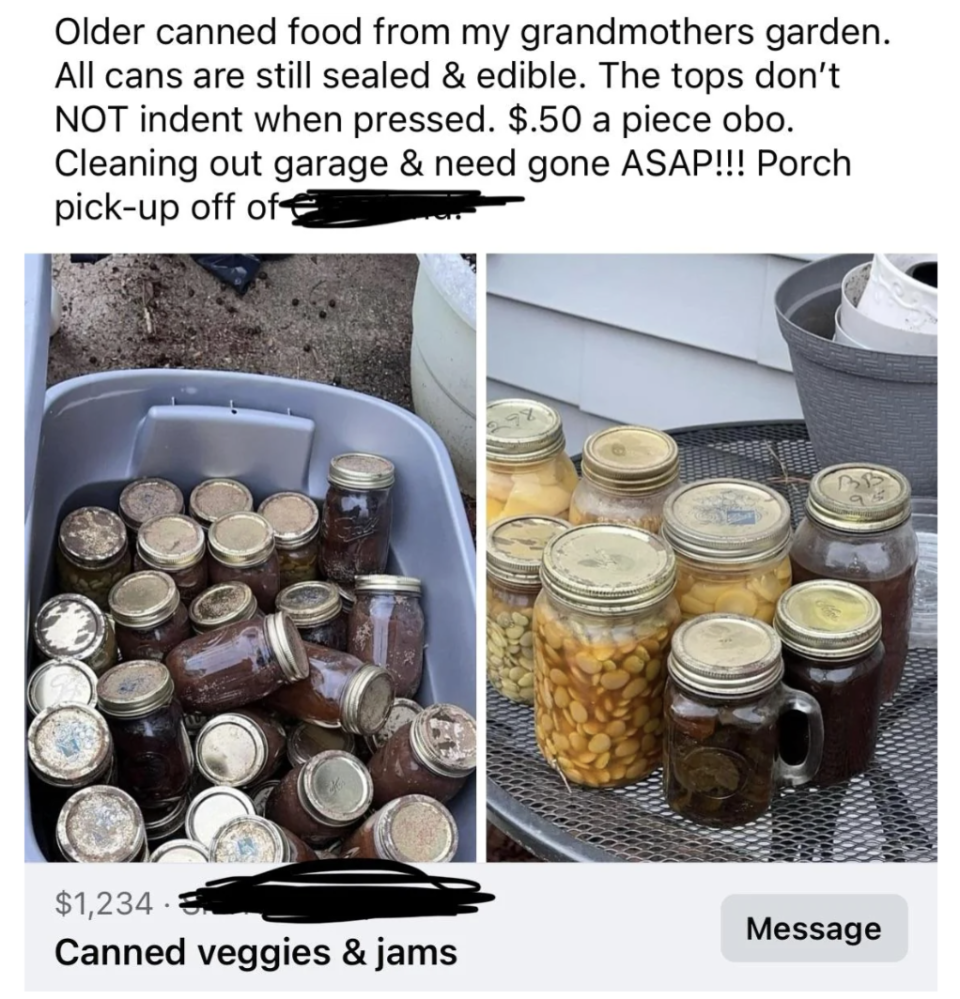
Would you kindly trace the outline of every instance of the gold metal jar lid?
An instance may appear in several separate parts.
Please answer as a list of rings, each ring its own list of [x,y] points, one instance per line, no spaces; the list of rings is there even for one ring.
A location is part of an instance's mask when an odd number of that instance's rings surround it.
[[[34,638],[37,646],[47,658],[72,658],[84,661],[96,656],[106,643],[108,624],[106,616],[92,600],[79,594],[60,594],[47,601],[38,612],[34,625]]]
[[[126,525],[116,513],[101,507],[90,506],[76,510],[66,516],[61,524],[59,535],[59,547],[62,554],[71,562],[82,567],[94,569],[107,567],[119,561],[126,551],[128,546]]]
[[[196,739],[195,748],[197,768],[211,784],[240,787],[255,783],[262,774],[267,758],[269,747],[266,735],[254,720],[242,714],[224,713],[211,718],[201,730]]]
[[[646,531],[622,525],[588,524],[572,528],[550,540],[544,550],[541,574],[542,585],[554,596],[565,604],[596,614],[632,613],[651,606],[672,592],[676,575],[674,553],[660,538]]]
[[[451,861],[458,847],[458,830],[452,815],[443,804],[427,796],[418,794],[400,797],[386,804],[377,815],[373,830],[374,842],[379,856],[403,863],[439,863]]]
[[[44,710],[67,703],[78,703],[93,707],[97,705],[97,677],[87,664],[77,659],[62,657],[45,661],[33,671],[28,680],[26,694],[27,705],[32,715],[36,715]]]
[[[422,584],[420,578],[378,574],[359,576],[355,578],[355,594],[386,593],[402,593],[420,596],[422,591]]]
[[[362,666],[348,680],[341,699],[341,725],[347,731],[357,735],[365,735],[375,732],[381,728],[388,716],[395,697],[395,684],[389,672],[381,667],[371,663]]]
[[[219,829],[210,847],[210,860],[216,863],[282,863],[291,860],[289,843],[277,825],[268,819],[256,815],[233,818]]]
[[[109,717],[122,718],[136,718],[143,717],[170,703],[174,695],[174,684],[171,674],[163,663],[153,660],[136,660],[121,663],[107,670],[99,679],[97,691],[100,710]]]
[[[376,752],[398,729],[411,722],[423,710],[422,706],[412,699],[404,698],[395,698],[391,706],[386,719],[381,727],[364,738],[370,753]]]
[[[638,426],[618,426],[599,431],[588,437],[583,447],[581,470],[583,478],[605,489],[624,494],[642,494],[660,489],[676,480],[679,473],[679,450],[677,444],[669,435],[654,429]]]
[[[40,780],[50,785],[62,788],[77,787],[103,776],[110,767],[113,754],[112,739],[105,719],[97,710],[84,704],[67,703],[40,711],[28,729],[28,756],[31,767]]]
[[[470,714],[456,705],[440,703],[431,705],[418,713],[411,723],[409,733],[410,745],[416,758],[426,767],[440,775],[455,778],[466,777],[476,769],[477,759],[476,722]]]
[[[228,478],[211,478],[200,483],[192,491],[189,498],[189,514],[206,528],[221,517],[231,513],[252,511],[254,507],[253,497],[249,489],[241,482]]]
[[[763,692],[775,686],[781,679],[784,671],[780,639],[772,627],[756,619],[734,614],[706,614],[681,624],[674,634],[667,665],[670,676],[684,687],[710,695],[739,697]]]
[[[184,825],[186,813],[189,805],[189,798],[185,796],[180,799],[166,805],[141,809],[143,815],[146,833],[148,842],[165,838],[180,830]]]
[[[159,516],[171,514],[183,514],[185,508],[183,494],[175,484],[166,479],[154,477],[146,477],[131,482],[121,492],[118,507],[120,516],[131,531],[137,532],[144,523]]]
[[[353,755],[356,748],[356,741],[354,735],[339,728],[330,728],[318,726],[310,723],[300,722],[288,734],[286,751],[288,761],[293,768],[306,763],[316,755],[329,751],[341,751]]]
[[[254,806],[249,796],[237,789],[224,786],[215,786],[202,791],[194,797],[188,808],[185,823],[185,831],[189,839],[199,842],[209,848],[221,827],[232,819],[241,816],[251,816],[255,814]]]
[[[249,586],[239,581],[231,581],[210,587],[194,598],[189,607],[189,616],[194,629],[198,633],[214,630],[236,622],[254,618],[258,610],[258,604],[255,596]]]
[[[110,612],[116,624],[136,630],[152,629],[172,618],[180,604],[180,594],[172,578],[162,571],[146,570],[126,576],[111,588],[108,598]]]
[[[489,461],[504,464],[525,464],[544,460],[564,450],[565,440],[562,422],[559,415],[553,408],[537,401],[518,399],[508,399],[491,402],[486,408],[486,456]]]
[[[337,588],[340,595],[342,609],[344,613],[349,613],[352,609],[356,602],[356,595],[354,590],[341,584],[337,584]]]
[[[208,531],[208,547],[213,558],[225,565],[244,568],[257,566],[267,561],[276,548],[273,529],[265,518],[259,514],[251,512],[238,512],[224,515],[211,525]]]
[[[306,581],[293,584],[281,590],[276,599],[276,609],[285,612],[297,628],[302,629],[316,627],[334,620],[340,615],[342,607],[340,592],[336,585],[321,581]]]
[[[161,570],[175,570],[189,568],[199,563],[204,557],[206,546],[205,533],[196,521],[183,514],[168,514],[153,518],[141,525],[137,539],[137,551],[142,561],[153,568]]]
[[[309,543],[316,538],[319,532],[320,515],[317,505],[310,497],[298,492],[281,492],[268,497],[257,510],[270,524],[273,530],[277,548],[282,549],[293,549]]]
[[[331,826],[348,826],[357,821],[369,808],[373,797],[373,782],[368,770],[357,758],[348,753],[340,751],[327,751],[312,757],[301,769],[297,778],[297,792],[300,803],[307,812],[318,821]]]
[[[142,814],[134,799],[121,789],[112,786],[96,785],[79,790],[69,798],[61,810],[56,827],[56,838],[60,851],[68,861],[84,863],[120,863],[137,861],[144,850],[146,838]]]
[[[153,850],[149,862],[154,863],[210,863],[210,856],[207,847],[200,842],[188,839],[175,839],[160,845]]]
[[[570,527],[569,523],[554,517],[523,515],[497,521],[487,531],[487,571],[489,576],[501,582],[533,589],[540,589],[540,569],[544,548],[549,541]]]
[[[816,521],[845,532],[877,532],[891,529],[909,520],[911,513],[911,485],[903,474],[889,467],[859,463],[850,463],[828,467],[818,472],[811,481],[806,506],[806,513]]]
[[[328,483],[347,489],[384,489],[394,485],[396,472],[393,462],[376,454],[361,452],[352,452],[339,455],[331,459],[328,471]]]
[[[288,683],[291,683],[308,678],[310,670],[308,657],[303,641],[293,623],[283,611],[264,617],[264,628],[267,640]]]
[[[863,588],[849,582],[819,579],[798,584],[788,589],[779,599],[775,614],[774,625],[785,648],[815,659],[848,659],[868,652],[880,641],[882,630],[881,608],[876,598]]]
[[[741,479],[706,479],[683,486],[669,495],[664,503],[662,533],[678,554],[696,561],[742,564],[773,557],[785,551],[791,538],[790,509],[786,500],[775,490],[759,483]]]

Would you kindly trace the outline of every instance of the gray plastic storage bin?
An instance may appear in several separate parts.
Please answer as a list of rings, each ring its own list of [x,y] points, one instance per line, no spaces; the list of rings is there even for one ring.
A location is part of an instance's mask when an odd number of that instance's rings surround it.
[[[349,450],[369,450],[390,458],[397,466],[390,571],[423,578],[428,644],[421,700],[453,702],[476,714],[475,593],[475,552],[449,456],[435,432],[413,414],[378,399],[314,383],[263,376],[202,371],[146,370],[91,375],[63,383],[47,391],[36,465],[36,484],[26,526],[28,571],[27,620],[52,591],[52,552],[60,519],[69,510],[89,503],[115,507],[123,483],[146,474],[169,477],[186,492],[204,477],[233,476],[248,484],[257,502],[277,490],[300,490],[319,498],[326,494],[329,458]],[[461,832],[457,861],[476,859],[475,777],[450,805]],[[31,819],[28,781],[26,823],[26,859],[43,861]]]
[[[33,488],[37,451],[44,401],[50,328],[51,284],[51,263],[49,255],[25,255],[24,302],[25,328],[25,517],[28,511]]]

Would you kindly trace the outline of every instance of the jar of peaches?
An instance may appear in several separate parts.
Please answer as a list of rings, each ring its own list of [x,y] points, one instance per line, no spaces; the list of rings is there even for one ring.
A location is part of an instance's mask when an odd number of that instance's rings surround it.
[[[621,525],[592,524],[569,529],[546,543],[541,570],[542,589],[534,609],[535,731],[540,753],[572,783],[609,788],[632,784],[654,771],[661,763],[665,659],[681,614],[674,594],[676,561],[670,547],[650,532]]]
[[[662,535],[675,551],[677,567],[676,594],[684,620],[711,613],[741,614],[771,624],[778,599],[791,584],[791,566],[788,553],[791,539],[790,510],[786,500],[773,489],[757,482],[735,479],[711,479],[694,482],[674,491],[664,505]]]
[[[512,399],[493,402],[487,408],[486,465],[487,526],[502,518],[528,514],[568,518],[571,497],[578,480],[576,469],[564,450],[565,441],[562,423],[556,411],[540,402]]]

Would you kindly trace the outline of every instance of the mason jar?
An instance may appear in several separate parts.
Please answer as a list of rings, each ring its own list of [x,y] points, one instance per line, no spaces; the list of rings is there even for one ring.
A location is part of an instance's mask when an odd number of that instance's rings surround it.
[[[343,729],[319,726],[308,722],[301,722],[288,729],[286,753],[288,762],[293,769],[302,765],[315,756],[323,752],[333,751],[356,755],[357,749],[357,740],[354,734]]]
[[[113,587],[109,596],[110,611],[114,620],[118,647],[124,660],[141,660],[150,659],[162,661],[168,652],[192,635],[187,611],[181,601],[180,594],[172,578],[163,572],[149,570],[128,575]]]
[[[905,476],[890,467],[861,463],[832,466],[819,472],[810,483],[805,515],[798,527],[790,553],[794,579],[799,582],[823,577],[851,581],[872,593],[881,605],[884,658],[882,670],[882,700],[891,700],[899,687],[909,647],[909,637],[919,546],[911,518],[911,487]]]
[[[211,525],[208,531],[208,545],[210,558],[209,573],[211,583],[215,584],[235,581],[244,582],[253,592],[263,613],[272,613],[279,590],[279,562],[272,528],[265,518],[253,512],[242,512],[224,515]]]
[[[131,571],[131,557],[126,526],[119,516],[111,511],[100,507],[85,507],[68,514],[62,521],[58,537],[57,568],[60,592],[81,594],[89,598],[105,611],[110,588]]]
[[[811,781],[819,766],[823,747],[823,719],[816,699],[782,684],[784,671],[780,640],[773,628],[758,620],[741,615],[713,614],[698,616],[677,628],[667,664],[668,680],[665,693],[664,792],[669,807],[690,820],[706,825],[722,827],[741,825],[757,819],[769,809],[779,786],[795,787]],[[790,711],[806,716],[806,755],[797,763],[786,763],[780,753],[783,720]]]
[[[565,439],[560,415],[549,406],[530,400],[511,399],[492,402],[487,406],[486,461],[486,521],[488,526],[501,518],[529,514],[569,519],[570,500],[578,481],[575,467],[565,452]]]
[[[238,580],[215,585],[205,590],[191,602],[188,613],[194,634],[206,633],[238,622],[247,621],[264,616],[250,587]]]
[[[80,863],[115,863],[148,862],[149,852],[144,821],[140,808],[129,794],[115,787],[97,785],[82,789],[68,799],[60,813],[56,828],[56,838],[59,849],[65,860]]]
[[[189,514],[205,531],[220,517],[233,513],[254,511],[254,504],[251,492],[242,482],[228,478],[212,478],[202,482],[193,489],[189,498]]]
[[[661,528],[663,505],[668,495],[677,488],[679,475],[679,451],[675,441],[668,435],[657,430],[638,426],[620,426],[599,431],[590,436],[584,444],[581,465],[581,478],[573,494],[570,505],[569,520],[574,525],[600,522],[622,524],[657,533]]]
[[[335,584],[319,581],[307,581],[294,584],[283,589],[278,595],[276,603],[277,610],[285,612],[297,628],[304,641],[345,652],[347,648],[347,627],[342,614],[342,603],[339,589]]]
[[[217,863],[258,863],[262,864],[297,863],[316,859],[316,854],[298,837],[267,819],[259,816],[234,817],[218,830],[210,849],[210,861]]]
[[[117,646],[114,628],[107,616],[91,599],[78,594],[61,594],[50,599],[40,608],[34,623],[34,641],[41,654],[47,658],[70,658],[82,661],[98,676],[117,662]]]
[[[391,860],[408,864],[449,862],[454,858],[458,844],[458,830],[454,818],[444,805],[432,798],[414,793],[392,800],[372,815],[344,841],[340,854],[343,859],[376,859]]]
[[[167,479],[145,476],[126,485],[119,496],[118,511],[128,530],[131,545],[135,545],[138,532],[145,522],[159,516],[170,514],[184,514],[184,498],[180,489]]]
[[[660,765],[661,754],[664,660],[681,614],[674,595],[675,567],[673,552],[659,537],[639,529],[618,525],[593,524],[572,528],[550,540],[544,550],[541,574],[543,587],[534,608],[535,689],[535,729],[538,747],[549,764],[560,770],[569,782],[607,788],[627,785],[644,778]]]
[[[256,707],[247,707],[219,714],[209,720],[196,737],[195,748],[198,770],[211,784],[235,787],[246,787],[256,785],[276,772],[285,756],[286,732],[283,726],[266,711]]]
[[[184,829],[188,839],[202,844],[205,848],[209,849],[220,829],[228,822],[237,817],[256,815],[252,799],[240,789],[224,786],[216,785],[200,791],[192,799],[187,810]]]
[[[32,773],[45,784],[53,788],[71,790],[90,785],[111,782],[115,758],[113,741],[106,721],[101,713],[91,706],[77,703],[65,703],[41,711],[30,724],[27,737],[28,759]]]
[[[735,479],[706,479],[686,485],[673,492],[664,503],[662,535],[675,551],[677,566],[676,595],[685,621],[702,614],[723,613],[744,615],[772,624],[777,599],[792,584],[789,551],[791,532],[789,504],[778,492],[760,483]]]
[[[27,707],[34,717],[44,710],[66,703],[79,703],[95,708],[97,704],[97,678],[92,669],[80,660],[64,657],[44,661],[29,675],[26,693]]]
[[[209,849],[203,844],[189,839],[173,839],[161,844],[151,851],[149,862],[154,863],[210,863]]]
[[[318,571],[318,542],[320,514],[316,504],[310,497],[298,492],[281,492],[268,497],[257,510],[270,524],[273,529],[279,562],[279,587],[283,589],[297,583],[316,579]]]
[[[487,531],[487,589],[486,598],[487,638],[486,653],[488,681],[500,694],[517,703],[533,704],[534,694],[533,608],[540,591],[540,567],[543,549],[549,540],[569,527],[568,523],[558,518],[520,516],[501,520],[492,525]]]
[[[152,519],[141,525],[137,538],[134,556],[134,571],[155,570],[167,573],[177,586],[185,608],[208,586],[208,568],[206,556],[206,537],[201,527],[191,518],[181,514],[167,514]]]

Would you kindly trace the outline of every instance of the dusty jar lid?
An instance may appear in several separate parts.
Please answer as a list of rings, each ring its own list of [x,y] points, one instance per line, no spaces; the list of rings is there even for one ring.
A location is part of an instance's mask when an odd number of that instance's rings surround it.
[[[365,813],[371,804],[373,795],[373,783],[367,768],[355,757],[343,751],[327,751],[314,756],[304,764],[297,777],[297,792],[300,803],[308,813],[318,821],[331,826],[350,826]]]
[[[41,652],[49,658],[69,657],[85,661],[97,655],[105,644],[109,627],[105,615],[93,601],[79,594],[61,594],[50,599],[41,608],[36,617],[34,627],[34,639]]]
[[[728,695],[737,697],[766,691],[779,683],[784,671],[779,638],[772,627],[755,619],[733,614],[707,614],[683,623],[674,634],[668,661],[669,675],[684,687],[712,695]]]
[[[264,617],[264,627],[267,640],[284,675],[285,681],[289,683],[308,678],[310,669],[308,657],[302,638],[290,618],[283,611]]]
[[[208,531],[208,546],[212,557],[223,564],[236,567],[250,567],[262,564],[268,559],[275,549],[273,530],[267,520],[259,514],[251,512],[239,512],[225,515],[212,524]]]
[[[638,426],[619,426],[599,431],[588,437],[583,447],[581,469],[582,477],[606,489],[622,494],[641,494],[663,488],[677,479],[679,471],[679,450],[675,441],[668,435],[655,429]]]
[[[356,594],[367,593],[405,593],[419,596],[422,591],[422,584],[420,579],[412,577],[385,575],[380,574],[359,576],[354,579]]]
[[[79,703],[94,708],[97,703],[97,678],[92,669],[80,660],[64,657],[45,661],[33,671],[28,680],[26,694],[27,704],[31,714],[36,715],[42,711],[66,703]]]
[[[209,848],[220,828],[228,821],[239,816],[251,816],[255,814],[253,804],[249,796],[234,788],[222,786],[215,786],[206,789],[194,797],[188,808],[185,823],[185,831],[189,839],[198,841]]]
[[[197,522],[182,514],[168,514],[153,518],[141,525],[137,539],[137,551],[143,562],[154,568],[164,570],[175,570],[189,568],[199,563],[204,557],[206,546],[204,531]]]
[[[815,520],[843,531],[862,532],[876,532],[891,529],[905,522],[911,516],[911,487],[906,477],[895,469],[883,466],[852,463],[822,469],[811,481],[806,507],[807,514]]]
[[[341,613],[342,605],[339,589],[332,583],[317,581],[305,581],[293,584],[281,590],[276,599],[276,610],[285,612],[298,629],[312,628],[332,621]]]
[[[379,730],[387,719],[395,696],[395,683],[387,670],[373,664],[365,664],[348,680],[341,699],[341,724],[344,729],[358,735],[365,735]]]
[[[342,584],[337,584],[337,588],[340,595],[342,609],[345,613],[349,613],[355,604],[356,600],[355,591],[351,588],[347,587]]]
[[[198,734],[195,745],[196,760],[199,771],[213,784],[240,787],[254,783],[262,774],[269,750],[267,738],[260,726],[252,719],[242,714],[224,713],[211,718]]]
[[[365,737],[365,741],[371,752],[375,752],[399,729],[413,720],[423,709],[415,700],[404,698],[395,698],[386,719],[381,727]]]
[[[380,857],[406,863],[450,862],[455,854],[458,846],[458,830],[452,815],[443,804],[425,795],[407,795],[391,801],[381,809],[375,822],[373,831],[375,846]]]
[[[150,863],[206,863],[210,862],[209,850],[200,842],[188,839],[174,839],[154,848],[150,858]]]
[[[91,506],[79,509],[67,515],[61,523],[59,535],[59,549],[70,562],[80,566],[93,569],[107,567],[118,561],[126,551],[128,546],[126,525],[117,514],[104,508]]]
[[[735,479],[707,479],[681,487],[668,496],[664,504],[662,534],[679,554],[694,560],[735,564],[773,557],[786,550],[791,533],[789,504],[778,492],[757,482]]]
[[[185,796],[167,805],[153,808],[142,808],[146,834],[148,841],[158,840],[167,837],[183,827],[189,803],[189,798]]]
[[[277,548],[284,549],[296,548],[306,544],[315,539],[319,532],[320,513],[317,504],[309,497],[299,492],[281,492],[268,497],[257,510],[269,523],[273,530]]]
[[[173,616],[180,604],[180,594],[172,578],[162,571],[146,570],[126,576],[112,587],[108,597],[109,610],[117,624],[136,630],[149,630],[167,621]]]
[[[409,732],[410,744],[415,756],[424,766],[438,774],[455,778],[466,777],[475,770],[477,761],[476,722],[470,714],[460,707],[450,704],[433,704],[419,712],[411,723]]]
[[[543,403],[520,399],[508,399],[491,402],[486,409],[486,456],[489,461],[505,464],[525,464],[543,460],[563,451],[566,443],[561,419],[556,411]]]
[[[386,489],[395,483],[395,466],[389,459],[370,453],[354,452],[339,455],[331,459],[328,471],[328,483],[347,489]]]
[[[180,489],[174,483],[162,478],[149,477],[136,480],[128,484],[121,492],[118,508],[120,516],[130,530],[136,532],[145,522],[160,516],[170,514],[182,514],[184,510],[184,498]]]
[[[815,659],[846,659],[866,653],[880,641],[882,630],[881,609],[878,601],[871,593],[853,583],[823,579],[800,583],[787,590],[778,602],[773,623],[785,648]]]
[[[569,529],[550,540],[544,550],[541,572],[542,585],[561,602],[598,614],[632,613],[654,604],[672,592],[675,582],[675,560],[672,550],[658,537],[642,529],[610,524],[588,524]]]
[[[132,797],[121,789],[111,786],[97,785],[80,789],[68,799],[61,810],[56,827],[56,838],[60,851],[68,861],[86,863],[106,863],[131,862],[138,858],[145,845],[145,830],[141,811]]]
[[[258,604],[255,596],[249,586],[239,581],[231,581],[210,587],[194,598],[189,607],[189,616],[195,632],[206,632],[243,620],[249,620],[256,616],[258,609]]]
[[[540,569],[544,547],[551,539],[569,528],[570,524],[558,518],[542,516],[522,515],[498,521],[487,531],[487,573],[495,579],[505,583],[536,589],[540,589]]]
[[[98,700],[101,711],[108,716],[118,718],[136,718],[143,717],[170,703],[174,695],[174,682],[164,663],[152,660],[136,660],[122,663],[107,670],[100,678],[98,684]]]
[[[280,779],[273,779],[264,781],[249,789],[248,792],[253,802],[255,811],[257,815],[264,816],[265,814],[267,803],[276,787],[281,783]]]
[[[352,755],[356,747],[356,741],[354,735],[341,729],[327,728],[303,722],[296,725],[288,734],[286,751],[289,763],[294,767],[304,764],[318,754],[329,751],[341,751]]]
[[[239,512],[252,511],[254,507],[253,498],[249,489],[239,481],[228,478],[214,478],[203,481],[194,488],[189,499],[189,513],[198,522],[206,528],[224,515]]]
[[[49,708],[40,712],[32,722],[28,730],[28,754],[31,767],[40,780],[52,786],[67,788],[80,786],[105,774],[111,765],[113,753],[112,739],[105,719],[98,711],[87,705],[70,703]]]
[[[268,819],[255,815],[234,818],[225,823],[217,833],[210,847],[210,859],[216,863],[281,863],[290,860],[288,843],[278,826]]]

